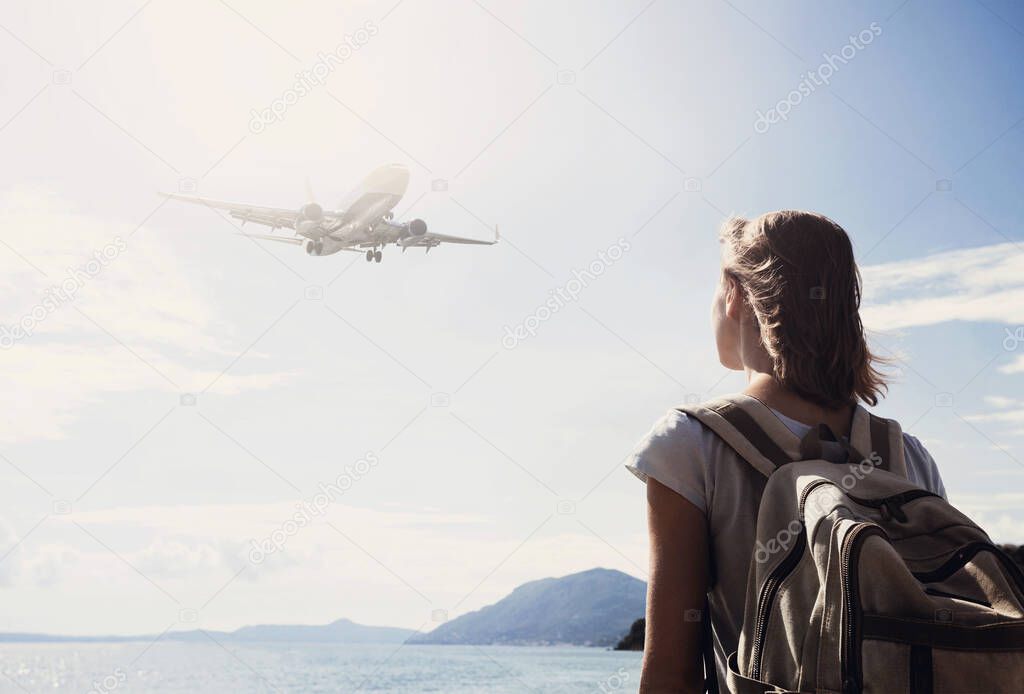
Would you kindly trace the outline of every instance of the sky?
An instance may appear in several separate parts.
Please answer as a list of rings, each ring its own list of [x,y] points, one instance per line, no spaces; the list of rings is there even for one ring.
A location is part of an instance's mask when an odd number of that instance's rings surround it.
[[[603,566],[647,577],[644,488],[621,466],[638,439],[672,405],[738,390],[743,378],[718,366],[708,319],[719,268],[716,230],[726,216],[797,207],[826,213],[849,230],[865,278],[864,317],[874,349],[894,360],[892,388],[877,410],[923,440],[937,461],[951,499],[1000,541],[1024,543],[1024,130],[1024,10],[1010,1],[759,2],[427,0],[280,3],[112,0],[104,3],[6,2],[0,8],[0,158],[0,399],[0,631],[157,634],[169,629],[230,629],[253,623],[323,623],[339,618],[420,629],[496,601],[525,581]],[[230,219],[208,209],[164,201],[158,190],[293,208],[306,202],[305,178],[322,204],[333,207],[374,166],[407,164],[413,177],[397,218],[423,218],[434,231],[488,239],[499,224],[503,241],[493,247],[440,247],[429,254],[388,248],[379,266],[352,254],[310,258],[295,247],[246,239]]]

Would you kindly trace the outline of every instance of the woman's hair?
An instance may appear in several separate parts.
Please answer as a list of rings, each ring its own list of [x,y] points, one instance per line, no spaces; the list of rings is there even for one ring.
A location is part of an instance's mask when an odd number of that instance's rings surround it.
[[[881,361],[868,350],[859,311],[861,294],[860,277],[849,238],[840,226],[823,215],[807,212],[787,210],[767,213],[753,220],[734,217],[726,221],[720,233],[724,248],[723,271],[737,281],[760,330],[761,341],[772,361],[774,376],[779,383],[804,398],[828,408],[837,408],[861,400],[875,406],[886,388],[885,380],[875,365]]]

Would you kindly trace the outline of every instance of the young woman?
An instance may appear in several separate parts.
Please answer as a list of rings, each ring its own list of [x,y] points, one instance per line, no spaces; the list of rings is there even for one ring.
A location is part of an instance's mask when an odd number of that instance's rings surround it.
[[[732,218],[721,228],[722,274],[712,305],[712,321],[720,362],[728,369],[746,372],[747,386],[743,392],[767,405],[791,432],[801,437],[821,422],[841,437],[848,437],[855,403],[876,404],[886,386],[866,342],[859,313],[860,279],[849,238],[840,226],[822,215],[798,211],[778,211],[751,220]],[[719,691],[726,692],[727,655],[737,650],[744,609],[748,564],[753,552],[756,515],[765,478],[694,418],[673,409],[656,423],[637,448],[627,467],[647,484],[650,560],[645,649],[640,692],[701,692],[703,687],[702,610],[709,608]],[[935,463],[917,438],[904,434],[904,456],[910,481],[945,497],[945,491]],[[842,462],[847,452],[839,442],[824,445],[823,458]]]

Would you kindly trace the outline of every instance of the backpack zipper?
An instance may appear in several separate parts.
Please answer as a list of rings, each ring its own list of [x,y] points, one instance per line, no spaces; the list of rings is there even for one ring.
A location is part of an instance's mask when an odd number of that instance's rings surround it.
[[[755,636],[752,651],[752,679],[760,679],[763,644],[766,634],[768,621],[772,604],[783,581],[793,570],[802,557],[806,546],[806,537],[802,527],[795,544],[779,564],[770,574],[763,585],[758,598],[757,618],[755,622]]]
[[[875,535],[885,538],[885,534],[878,526],[870,522],[860,522],[847,533],[842,545],[840,566],[842,591],[844,599],[845,625],[843,641],[841,648],[843,654],[841,666],[843,694],[859,694],[861,690],[861,669],[859,640],[860,620],[859,589],[851,570],[858,562],[861,549],[867,538]]]
[[[922,489],[912,489],[902,493],[875,499],[868,499],[855,496],[844,491],[845,496],[859,505],[880,509],[884,515],[906,521],[906,517],[901,508],[904,504],[917,499],[927,497],[933,497],[942,498],[938,495]],[[799,512],[801,520],[803,520],[805,506],[810,493],[821,486],[830,484],[838,487],[833,481],[826,479],[818,479],[805,487],[801,494],[799,504]]]
[[[918,498],[927,497],[938,497],[939,495],[923,489],[911,489],[904,492],[886,497],[874,499],[866,499],[847,494],[848,497],[859,504],[871,507],[878,507],[896,502],[901,505]]]
[[[966,544],[959,549],[956,554],[939,567],[930,571],[913,572],[913,576],[922,584],[940,582],[948,578],[961,569],[979,553],[983,551],[991,553],[1001,565],[1009,583],[1019,591],[1018,600],[1024,604],[1024,575],[1014,561],[999,547],[989,542],[977,541]]]
[[[805,486],[802,492],[799,500],[798,511],[801,524],[804,519],[804,513],[806,502],[811,492],[823,485],[834,484],[832,481],[825,479],[819,479]]]
[[[879,509],[885,521],[894,518],[900,522],[906,522],[908,518],[901,508],[904,504],[917,499],[927,497],[940,497],[936,494],[922,489],[912,489],[905,492],[887,497],[875,499],[869,499],[858,497],[848,493],[845,495],[851,500],[860,505]]]

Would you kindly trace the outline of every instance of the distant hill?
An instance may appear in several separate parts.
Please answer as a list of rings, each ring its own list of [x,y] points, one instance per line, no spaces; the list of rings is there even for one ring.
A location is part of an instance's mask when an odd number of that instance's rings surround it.
[[[644,649],[645,633],[645,618],[640,618],[635,621],[630,628],[629,632],[617,643],[614,650],[641,651]]]
[[[499,602],[449,621],[426,634],[413,637],[411,643],[436,644],[484,644],[537,645],[561,644],[614,646],[629,629],[636,617],[644,613],[646,597],[646,583],[619,571],[597,568],[559,578],[547,578],[523,584]]]
[[[230,634],[230,639],[234,641],[288,641],[354,643],[402,643],[415,633],[411,630],[393,627],[371,626],[358,624],[347,619],[339,619],[329,624],[320,626],[302,625],[260,625],[243,627]]]
[[[243,627],[233,632],[203,631],[198,630],[167,632],[161,639],[172,641],[209,641],[211,637],[218,641],[241,642],[305,642],[362,644],[366,643],[387,644],[397,644],[405,642],[415,631],[399,628],[361,625],[346,619],[340,619],[325,625],[259,625]],[[122,636],[67,636],[40,634],[0,633],[0,642],[106,642],[151,641],[156,639],[156,635]]]

